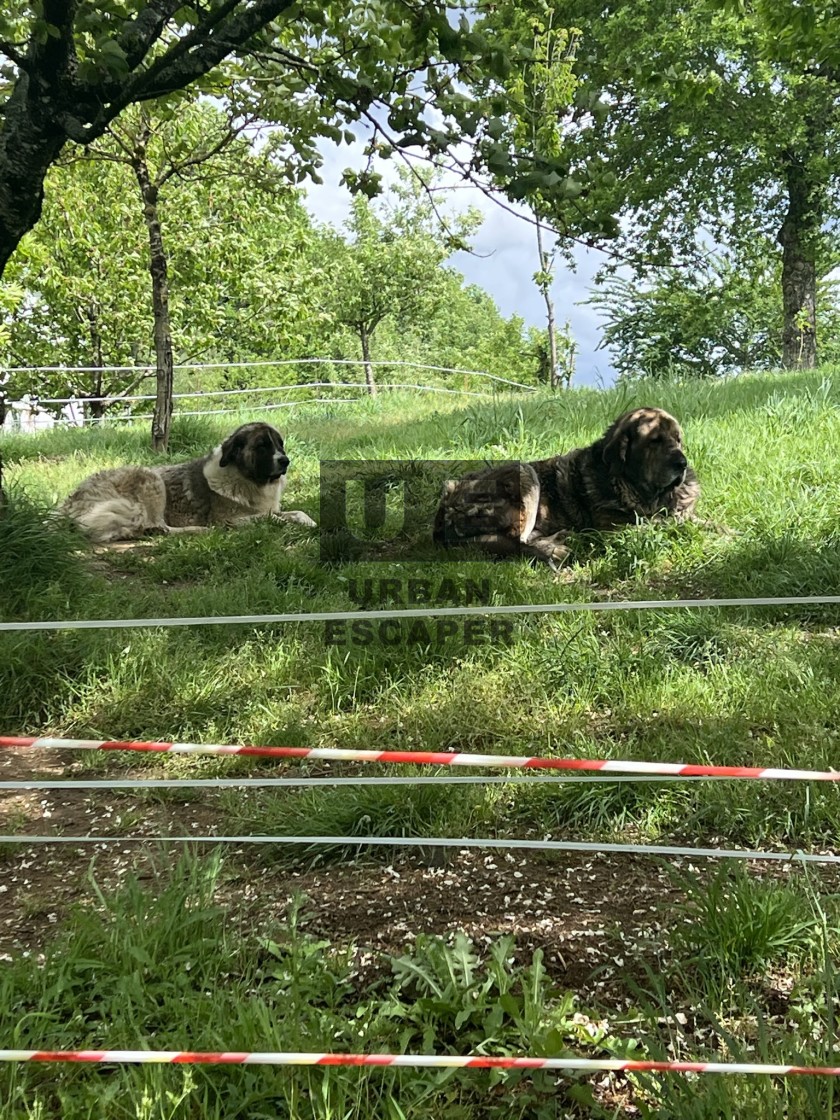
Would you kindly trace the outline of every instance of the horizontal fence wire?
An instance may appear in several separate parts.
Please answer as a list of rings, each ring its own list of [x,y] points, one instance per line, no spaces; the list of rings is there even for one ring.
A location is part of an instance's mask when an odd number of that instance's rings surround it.
[[[174,365],[174,371],[188,370],[193,371],[227,369],[276,368],[303,365],[319,365],[363,367],[367,364],[375,368],[405,368],[481,378],[536,393],[537,387],[483,371],[400,360],[375,360],[368,363],[358,359],[302,358],[279,360],[233,363],[186,363]],[[7,373],[48,372],[66,373],[111,372],[142,373],[154,374],[156,366],[134,366],[71,367],[57,366],[1,367]],[[156,399],[155,394],[127,396],[90,396],[59,398],[42,398],[30,393],[35,404],[115,403]],[[289,388],[307,388],[314,384],[338,384],[333,383],[316,383],[300,386],[256,387],[249,389],[198,390],[194,392],[174,394],[174,398],[234,395],[239,393],[280,391]],[[365,383],[351,383],[362,388],[366,387]]]
[[[813,596],[785,596],[647,600],[606,600],[575,602],[470,606],[392,608],[388,609],[332,611],[220,616],[195,616],[124,619],[92,619],[13,621],[0,621],[0,632],[146,628],[181,626],[250,625],[377,620],[513,615],[545,615],[586,612],[601,613],[631,611],[712,608],[840,605],[840,595],[817,595]]]
[[[170,741],[139,741],[78,739],[48,736],[40,737],[0,736],[0,749],[114,751],[164,754],[258,757],[303,761],[356,762],[371,764],[506,768],[530,770],[595,771],[602,775],[614,773],[621,774],[676,776],[689,778],[714,777],[733,779],[783,780],[840,782],[840,771],[628,760],[588,759],[519,755],[502,755],[467,752],[440,752],[246,745],[181,743]]]
[[[231,415],[257,411],[261,413],[290,408],[301,408],[321,404],[361,403],[370,398],[364,396],[351,398],[320,397],[255,405],[249,404],[234,408],[182,410],[173,411],[173,418]],[[59,426],[86,427],[153,419],[153,414],[124,413],[83,418],[82,424],[68,417],[58,420]],[[486,400],[490,399],[489,394],[465,390],[455,390],[432,386],[401,384],[378,385],[382,389],[405,389],[478,398]],[[355,387],[365,389],[365,385],[350,385],[344,387]],[[336,383],[334,387],[342,387]]]
[[[432,777],[418,775],[394,777],[390,776],[345,776],[261,778],[242,777],[199,779],[27,779],[0,781],[0,790],[95,790],[194,789],[312,787],[359,786],[429,786],[516,784],[557,784],[612,785],[618,783],[701,783],[732,780],[722,776],[654,775],[633,774],[629,775],[579,776],[549,775],[538,773],[528,775],[443,775]]]
[[[256,411],[262,412],[291,407],[302,408],[314,404],[359,403],[371,398],[364,394],[353,398],[320,397],[288,400],[269,404],[242,404],[235,408],[179,410],[172,411],[174,417],[217,415]],[[377,383],[377,389],[411,390],[449,395],[473,397],[486,400],[492,398],[490,393],[408,383]],[[84,426],[107,422],[151,419],[153,414],[133,413],[128,412],[107,414],[97,417],[84,417]],[[341,383],[335,382],[281,387],[281,389],[310,389],[322,386],[339,389],[354,388],[366,391],[367,386],[359,383]],[[215,396],[219,394],[175,394],[174,397]],[[146,397],[121,398],[110,403],[134,400],[145,401]],[[252,394],[256,391],[250,389],[236,392]],[[72,417],[64,417],[65,422],[72,423]],[[69,403],[85,403],[81,401]]]
[[[366,389],[367,385],[363,382],[351,382],[315,381],[311,382],[276,386],[252,387],[240,389],[208,390],[172,393],[172,400],[230,397],[320,388],[337,388],[346,387]],[[155,394],[110,397],[54,398],[38,398],[39,404],[78,404],[91,403],[120,404],[153,401],[157,399]]]
[[[126,413],[106,415],[101,417],[85,417],[83,424],[76,423],[70,418],[60,418],[57,422],[59,426],[78,428],[153,419],[153,413],[143,414]],[[260,413],[295,407],[302,408],[319,404],[359,403],[360,398],[334,398],[318,397],[304,400],[279,402],[258,407]],[[185,410],[173,411],[173,418],[200,416],[233,415],[256,410],[255,406],[242,406],[238,408]],[[471,394],[484,397],[486,394]]]
[[[611,1058],[550,1057],[466,1055],[316,1053],[310,1052],[206,1052],[150,1050],[69,1050],[58,1051],[0,1049],[0,1062],[58,1062],[100,1064],[187,1064],[402,1068],[441,1068],[578,1071],[583,1072],[765,1075],[783,1077],[793,1075],[828,1076],[840,1076],[840,1067],[738,1062],[703,1062],[684,1060],[654,1060]]]
[[[84,844],[104,845],[127,844],[174,844],[281,845],[315,847],[333,846],[357,848],[367,847],[485,849],[509,851],[522,850],[575,853],[614,854],[684,858],[738,859],[755,861],[823,865],[840,865],[840,855],[832,853],[807,853],[800,850],[788,851],[774,851],[653,844],[613,843],[515,838],[368,836],[334,836],[330,835],[300,836],[196,834],[192,835],[36,835],[0,835],[0,845],[9,844],[18,846]]]

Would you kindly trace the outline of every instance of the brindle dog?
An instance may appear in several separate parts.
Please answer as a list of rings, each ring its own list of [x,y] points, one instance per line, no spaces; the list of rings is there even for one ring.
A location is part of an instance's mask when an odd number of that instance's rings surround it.
[[[668,515],[680,520],[691,519],[701,489],[683,451],[681,429],[675,418],[658,408],[637,408],[622,415],[592,445],[539,461],[505,464],[447,482],[435,518],[433,538],[440,545],[474,544],[496,555],[525,555],[544,559],[554,568],[568,553],[565,541],[570,532],[613,529]]]

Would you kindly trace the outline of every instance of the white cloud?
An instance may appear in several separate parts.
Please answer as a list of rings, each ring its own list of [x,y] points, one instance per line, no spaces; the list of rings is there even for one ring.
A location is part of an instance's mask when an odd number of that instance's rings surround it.
[[[535,233],[533,227],[486,197],[475,187],[452,191],[450,206],[461,208],[478,207],[484,216],[484,223],[473,239],[474,254],[459,252],[452,255],[451,262],[469,282],[480,286],[490,293],[505,315],[519,314],[529,325],[543,326],[545,322],[544,302],[532,279],[538,265]],[[577,305],[588,296],[593,274],[602,262],[601,254],[581,247],[574,252],[576,272],[558,260],[553,288],[556,316],[560,324],[568,320],[578,347],[576,383],[584,385],[610,384],[616,376],[607,351],[595,351],[601,335],[597,312],[591,307]],[[316,220],[340,226],[349,214],[350,194],[340,183],[344,167],[361,168],[367,163],[360,144],[350,147],[324,143],[321,148],[323,154],[322,185],[309,184],[306,189],[306,205]],[[397,172],[394,162],[378,160],[375,167],[387,184],[396,180]]]

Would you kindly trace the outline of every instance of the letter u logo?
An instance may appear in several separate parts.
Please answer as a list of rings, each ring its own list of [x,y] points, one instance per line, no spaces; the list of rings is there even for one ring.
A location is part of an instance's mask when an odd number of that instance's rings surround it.
[[[405,484],[401,481],[380,477],[361,479],[347,479],[345,485],[345,528],[358,538],[381,541],[391,539],[403,529],[405,524]]]

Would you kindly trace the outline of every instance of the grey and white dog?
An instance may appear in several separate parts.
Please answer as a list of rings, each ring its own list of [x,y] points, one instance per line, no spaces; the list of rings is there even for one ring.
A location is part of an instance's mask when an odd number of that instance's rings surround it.
[[[152,467],[129,466],[100,471],[82,482],[63,504],[59,511],[71,519],[96,543],[138,539],[146,535],[199,532],[213,526],[234,526],[258,517],[278,517],[314,528],[315,522],[302,511],[281,512],[280,506],[290,462],[280,433],[267,423],[258,422],[242,425],[206,456],[175,465]]]

